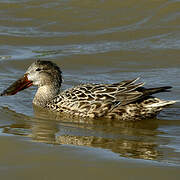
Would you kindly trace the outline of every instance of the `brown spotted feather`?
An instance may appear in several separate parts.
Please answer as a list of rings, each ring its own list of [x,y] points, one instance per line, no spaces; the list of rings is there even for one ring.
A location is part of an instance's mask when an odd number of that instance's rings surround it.
[[[121,117],[122,120],[124,120],[131,117],[133,113],[136,114],[141,114],[139,109],[142,109],[141,104],[136,103],[129,106],[130,103],[135,102],[143,98],[143,92],[137,91],[138,88],[144,85],[144,83],[139,83],[135,84],[137,79],[127,81],[123,81],[119,83],[113,84],[84,84],[74,87],[63,92],[58,95],[51,103],[47,104],[47,107],[54,110],[77,115],[84,117],[91,117],[93,118],[98,117],[102,117],[104,116],[110,118],[116,118]],[[141,112],[146,114],[143,111]],[[136,119],[138,118],[133,118]]]
[[[60,89],[62,81],[62,77],[60,68],[54,63],[50,61],[37,60],[29,67],[24,76],[11,85],[9,88],[1,93],[0,96],[11,95],[32,85],[39,86],[35,96],[33,100],[33,104],[50,110],[62,112],[83,117],[88,117],[95,118],[102,117],[127,121],[131,121],[140,120],[153,117],[157,115],[163,108],[167,106],[175,103],[175,101],[166,101],[155,98],[150,95],[161,92],[165,92],[172,87],[167,86],[165,87],[152,88],[148,89],[143,87],[144,83],[136,83],[137,79],[123,81],[118,83],[110,84],[82,84],[64,91],[60,93]]]

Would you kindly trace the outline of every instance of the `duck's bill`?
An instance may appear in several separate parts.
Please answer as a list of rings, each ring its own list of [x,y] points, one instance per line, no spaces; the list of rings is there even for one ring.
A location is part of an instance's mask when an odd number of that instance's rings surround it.
[[[26,73],[23,77],[16,81],[5,90],[0,94],[0,96],[8,96],[16,94],[16,93],[25,89],[33,85],[32,81],[29,81],[27,76]]]

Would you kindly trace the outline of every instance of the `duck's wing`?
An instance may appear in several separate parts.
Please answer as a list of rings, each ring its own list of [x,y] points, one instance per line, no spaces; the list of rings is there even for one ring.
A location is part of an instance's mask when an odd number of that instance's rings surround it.
[[[136,83],[136,81],[140,78],[137,78],[137,79],[125,81],[123,81],[118,84],[112,84],[118,87],[124,88],[124,90],[120,91],[118,91],[115,95],[117,101],[119,101],[119,103],[118,104],[123,106],[128,104],[137,102],[142,101],[148,98],[153,94],[159,93],[162,92],[169,92],[169,89],[173,88],[171,86],[167,86],[152,88],[147,88],[141,87],[145,84],[143,83]]]
[[[136,83],[136,82],[139,78],[131,80],[123,81],[119,83],[111,84],[82,84],[77,86],[70,89],[68,89],[59,94],[52,102],[48,104],[48,107],[55,110],[60,111],[68,112],[73,114],[77,113],[79,115],[88,115],[92,115],[98,117],[100,117],[109,112],[113,109],[117,107],[126,105],[130,103],[135,103],[139,101],[140,100],[142,100],[152,94],[164,91],[171,87],[167,87],[155,88],[147,89],[143,87],[144,83]]]
[[[116,86],[117,86],[118,90],[115,94],[115,101],[119,102],[118,103],[118,105],[122,105],[122,106],[130,103],[135,102],[140,99],[143,98],[143,92],[138,90],[140,88],[145,84],[141,82],[142,83],[136,83],[137,80],[139,80],[139,78],[135,78],[137,79],[123,81],[119,83],[113,84],[111,85]]]
[[[63,92],[61,95],[63,97],[64,101],[79,102],[85,102],[89,104],[99,103],[103,104],[104,103],[110,103],[114,104],[124,105],[137,100],[138,99],[143,95],[143,92],[140,92],[136,90],[138,88],[144,85],[144,83],[135,83],[138,79],[139,78],[131,80],[123,81],[119,83],[111,84],[84,84],[74,87]]]

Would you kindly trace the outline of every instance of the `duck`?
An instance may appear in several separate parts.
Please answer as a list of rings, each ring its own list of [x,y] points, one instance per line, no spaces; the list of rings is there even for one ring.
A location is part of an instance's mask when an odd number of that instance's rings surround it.
[[[113,119],[125,121],[137,121],[156,117],[164,108],[177,102],[173,100],[162,100],[151,95],[162,92],[169,92],[172,87],[171,86],[167,86],[152,88],[145,88],[143,82],[136,83],[140,78],[136,78],[131,80],[124,80],[117,83],[107,84],[96,84],[94,83],[80,84],[74,87],[61,91],[62,77],[62,72],[60,68],[54,62],[45,60],[37,60],[30,65],[30,66],[22,77],[16,81],[0,94],[0,96],[7,96],[14,95],[20,91],[21,91],[32,86],[38,86],[37,91],[33,100],[34,105],[51,111],[65,113],[74,116],[78,116],[84,118],[93,118],[91,119],[104,118]]]

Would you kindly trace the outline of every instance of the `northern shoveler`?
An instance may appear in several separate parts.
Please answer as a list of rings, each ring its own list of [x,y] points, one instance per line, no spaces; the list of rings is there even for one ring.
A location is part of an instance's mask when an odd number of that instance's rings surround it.
[[[165,92],[172,87],[168,86],[155,88],[146,88],[142,87],[145,83],[136,83],[137,79],[122,81],[118,83],[110,84],[81,84],[75,87],[73,87],[62,92],[60,92],[60,89],[62,81],[62,75],[60,68],[54,63],[50,61],[37,60],[29,67],[24,76],[15,82],[0,95],[3,96],[13,95],[20,91],[25,89],[33,85],[38,86],[38,89],[32,103],[36,104],[35,105],[55,111],[67,113],[83,117],[97,118],[102,117],[127,121],[132,121],[155,117],[163,108],[167,106],[175,103],[177,101],[169,101],[161,100],[150,95],[157,93]]]

